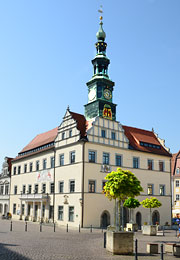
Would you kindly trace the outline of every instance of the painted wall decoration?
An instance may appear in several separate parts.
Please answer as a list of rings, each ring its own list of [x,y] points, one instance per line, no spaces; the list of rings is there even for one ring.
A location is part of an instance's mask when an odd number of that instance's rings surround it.
[[[53,181],[53,170],[52,169],[50,170],[45,170],[37,172],[37,182],[38,182],[51,181],[49,182]]]
[[[105,104],[103,110],[103,117],[107,119],[111,119],[112,121],[112,113],[111,106],[107,104]]]

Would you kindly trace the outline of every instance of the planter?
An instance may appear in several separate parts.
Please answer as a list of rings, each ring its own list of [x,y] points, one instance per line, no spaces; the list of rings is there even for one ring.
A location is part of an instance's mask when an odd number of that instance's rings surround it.
[[[143,235],[156,236],[157,232],[157,228],[156,225],[143,225],[142,235],[143,233]]]
[[[134,232],[138,231],[138,225],[135,223],[126,223],[126,231],[132,231]]]
[[[118,232],[107,230],[107,234],[106,249],[114,254],[120,254],[124,255],[133,254],[133,243],[134,233],[132,232],[126,232],[120,231]]]

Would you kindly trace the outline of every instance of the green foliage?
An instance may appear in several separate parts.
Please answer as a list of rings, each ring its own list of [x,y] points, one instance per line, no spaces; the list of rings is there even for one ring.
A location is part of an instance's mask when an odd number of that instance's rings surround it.
[[[140,206],[140,203],[137,199],[133,198],[129,198],[127,199],[126,199],[123,205],[123,206],[131,209],[132,208],[136,208]]]
[[[142,201],[141,204],[142,204],[144,208],[151,208],[149,209],[153,208],[157,208],[161,206],[162,204],[158,199],[154,197],[150,197],[150,199],[148,198]]]
[[[117,199],[120,201],[124,200],[129,197],[135,198],[134,197],[139,195],[141,191],[143,191],[142,186],[141,188],[140,182],[135,175],[131,172],[127,170],[123,170],[120,168],[118,168],[117,171],[113,171],[106,176],[105,178],[107,181],[104,187],[104,189],[103,191],[107,197],[111,200],[113,199]]]

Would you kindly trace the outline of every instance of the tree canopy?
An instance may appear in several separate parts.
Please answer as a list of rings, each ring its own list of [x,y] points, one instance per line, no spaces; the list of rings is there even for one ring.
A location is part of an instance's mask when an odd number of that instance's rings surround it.
[[[113,171],[106,176],[105,178],[107,181],[105,185],[103,190],[106,196],[107,197],[111,200],[113,199],[117,199],[120,201],[124,200],[129,197],[134,198],[134,197],[139,195],[142,190],[143,192],[140,182],[136,176],[131,172],[127,170],[122,170],[121,168],[117,168],[117,171]]]
[[[126,199],[123,205],[123,206],[131,209],[139,207],[141,205],[139,201],[137,199],[133,198],[130,198]]]
[[[151,198],[148,198],[142,201],[141,204],[142,204],[144,208],[151,208],[149,209],[153,208],[157,208],[161,206],[162,206],[162,204],[158,199],[154,197],[149,197]]]

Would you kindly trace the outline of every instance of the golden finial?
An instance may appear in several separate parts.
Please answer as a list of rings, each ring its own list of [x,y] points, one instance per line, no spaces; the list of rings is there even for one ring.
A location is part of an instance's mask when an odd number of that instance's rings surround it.
[[[102,14],[103,12],[102,8],[104,7],[101,5],[100,4],[100,9],[97,11]],[[101,22],[103,20],[103,16],[101,14],[100,18]]]

